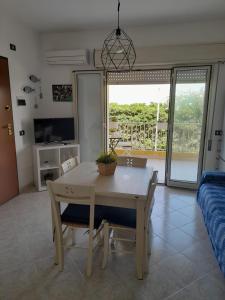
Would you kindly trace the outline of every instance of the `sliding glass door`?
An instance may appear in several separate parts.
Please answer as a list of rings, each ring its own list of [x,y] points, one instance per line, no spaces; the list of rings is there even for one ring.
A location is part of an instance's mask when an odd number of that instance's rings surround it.
[[[210,67],[190,67],[186,68],[174,68],[171,90],[171,96],[168,141],[167,172],[167,184],[170,186],[175,186],[195,188],[196,187],[201,174],[204,145],[204,139],[207,110],[208,94],[210,71]]]

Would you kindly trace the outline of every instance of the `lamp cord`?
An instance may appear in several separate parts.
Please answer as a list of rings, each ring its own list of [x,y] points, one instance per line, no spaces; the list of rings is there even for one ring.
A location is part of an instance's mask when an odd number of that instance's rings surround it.
[[[119,28],[120,25],[120,14],[119,16],[120,10],[120,0],[118,0],[118,9],[117,7],[118,15],[118,30],[120,27]]]

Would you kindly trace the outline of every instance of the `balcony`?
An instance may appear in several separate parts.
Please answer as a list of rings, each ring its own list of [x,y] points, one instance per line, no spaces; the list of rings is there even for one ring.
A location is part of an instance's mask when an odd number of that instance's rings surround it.
[[[159,170],[159,178],[160,182],[164,182],[165,172],[166,144],[167,146],[167,123],[159,123],[124,122],[109,122],[109,139],[118,138],[119,140],[115,150],[118,155],[130,155],[146,157],[149,159],[154,168]],[[185,168],[185,180],[187,177],[191,181],[196,181],[196,173],[198,162],[198,147],[200,139],[201,129],[201,123],[174,123],[172,150],[173,148],[171,168],[171,177],[175,179],[178,178],[182,180],[183,172]]]

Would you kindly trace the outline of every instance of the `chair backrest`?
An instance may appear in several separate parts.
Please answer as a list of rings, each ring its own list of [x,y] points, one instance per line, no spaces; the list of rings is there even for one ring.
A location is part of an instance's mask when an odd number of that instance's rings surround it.
[[[126,156],[118,156],[117,159],[117,164],[121,166],[135,167],[144,168],[145,168],[147,163],[147,158],[136,157]]]
[[[77,156],[72,158],[71,158],[62,163],[61,166],[63,174],[67,173],[69,171],[75,167],[79,164],[79,160]]]
[[[151,179],[149,184],[148,191],[147,199],[145,209],[145,226],[147,226],[149,221],[149,218],[151,214],[154,203],[154,194],[156,186],[158,181],[158,176],[157,178],[158,172],[159,171],[153,171],[152,179]]]
[[[82,185],[82,186],[66,184],[57,183],[52,181],[47,181],[47,185],[51,200],[53,217],[55,222],[58,226],[61,226],[61,219],[60,204],[61,202],[73,204],[90,205],[89,225],[89,229],[92,230],[94,229],[94,216],[95,194],[95,186],[90,186]]]

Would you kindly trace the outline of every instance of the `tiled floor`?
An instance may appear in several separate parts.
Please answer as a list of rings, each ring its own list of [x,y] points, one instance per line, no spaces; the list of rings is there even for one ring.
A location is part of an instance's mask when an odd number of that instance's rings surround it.
[[[65,253],[65,270],[61,273],[53,263],[54,249],[51,238],[50,205],[47,192],[37,193],[28,193],[19,196],[0,207],[0,300],[26,299],[30,300],[37,299],[80,299],[85,300],[89,299],[126,300],[136,299],[145,300],[157,299],[186,300],[225,300],[225,280],[218,267],[202,220],[201,213],[196,204],[194,192],[171,189],[160,186],[156,188],[156,200],[152,216],[152,253],[149,265],[149,273],[144,280],[138,281],[136,277],[134,259],[133,255],[128,255],[117,253],[110,256],[107,268],[103,271],[100,267],[102,255],[101,248],[95,255],[93,276],[88,280],[84,274],[85,268],[85,253],[84,249],[66,248]],[[80,237],[85,243],[86,236],[82,235]]]
[[[174,180],[181,180],[194,182],[196,181],[198,166],[198,161],[188,159],[184,160],[186,159],[180,160],[172,160],[171,167],[171,179]],[[165,167],[166,163],[165,159],[159,159],[151,157],[150,159],[149,157],[149,164],[154,167],[154,169],[158,170],[158,179],[160,183],[164,183],[165,181]],[[185,172],[182,171],[185,169]]]

